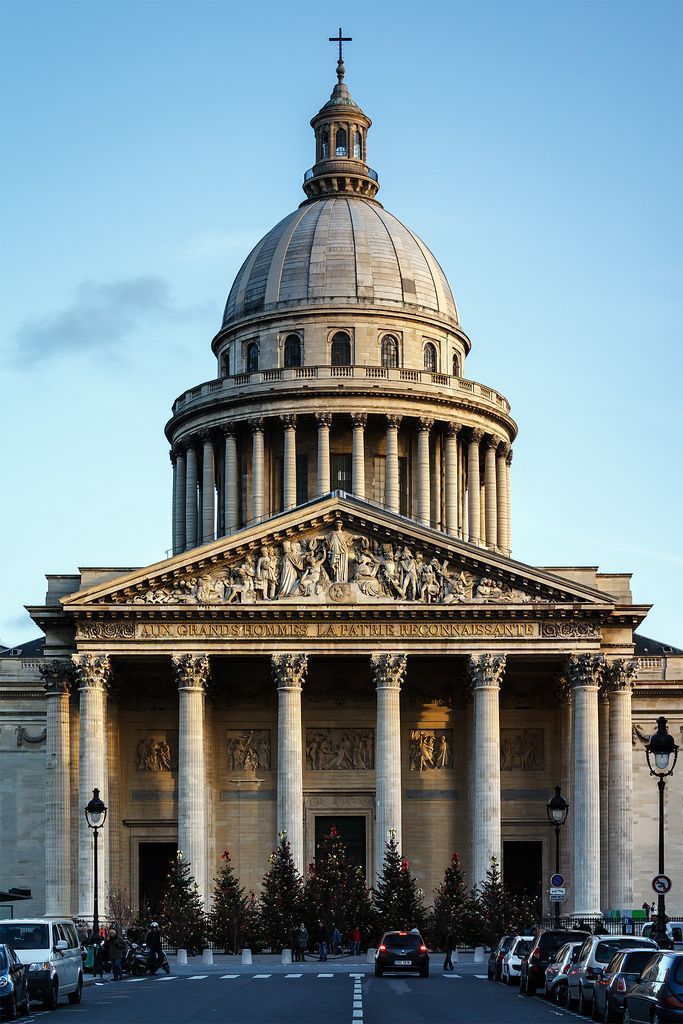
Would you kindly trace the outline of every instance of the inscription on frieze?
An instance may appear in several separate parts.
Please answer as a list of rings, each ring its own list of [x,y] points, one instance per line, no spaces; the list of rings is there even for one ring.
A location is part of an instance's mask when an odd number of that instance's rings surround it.
[[[501,729],[500,748],[500,765],[502,771],[539,771],[545,769],[544,736],[544,729],[507,729]]]
[[[453,748],[452,729],[412,729],[410,733],[409,752],[409,765],[410,771],[424,771],[450,769],[453,765]]]
[[[310,770],[365,770],[374,768],[374,730],[370,728],[319,728],[306,728],[306,767]]]
[[[253,771],[260,770],[267,771],[271,769],[271,735],[269,729],[252,729],[250,730],[230,730],[226,732],[227,746],[227,766],[230,771]]]

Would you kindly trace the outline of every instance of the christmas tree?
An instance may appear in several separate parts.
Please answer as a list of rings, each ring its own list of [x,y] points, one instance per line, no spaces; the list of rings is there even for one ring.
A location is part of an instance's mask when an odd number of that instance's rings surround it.
[[[433,941],[445,949],[445,939],[449,932],[453,931],[457,945],[466,946],[473,944],[476,925],[476,909],[475,894],[467,886],[459,854],[455,851],[445,872],[443,881],[435,890],[431,929]]]
[[[164,894],[162,898],[160,915],[162,931],[169,945],[174,948],[184,948],[191,954],[200,953],[205,944],[205,937],[207,930],[207,922],[201,898],[194,878],[191,873],[191,863],[183,859],[182,851],[179,850],[168,874]]]
[[[533,900],[524,895],[512,893],[503,883],[497,858],[492,857],[490,867],[486,875],[486,879],[478,891],[476,901],[478,940],[486,945],[494,947],[503,934],[528,934],[529,929],[535,924],[536,908]]]
[[[233,869],[229,852],[225,849],[221,858],[222,863],[219,875],[215,880],[212,911],[209,916],[209,929],[213,944],[229,953],[238,953],[242,948],[250,900],[245,896],[245,890],[241,887]]]
[[[391,830],[390,838],[385,847],[383,867],[374,890],[374,903],[380,926],[383,930],[423,928],[425,919],[425,910],[423,902],[423,894],[410,870],[409,861],[399,852],[395,831]]]
[[[262,886],[260,924],[263,943],[274,951],[280,951],[284,948],[291,948],[294,934],[302,918],[302,882],[301,877],[294,864],[289,843],[285,832],[281,832],[277,849],[271,855],[269,859],[270,866],[263,879]]]
[[[343,940],[347,938],[350,929],[357,927],[361,933],[361,941],[366,944],[374,938],[376,927],[375,916],[369,890],[361,867],[350,859],[347,846],[335,826],[327,833],[316,849],[316,862],[310,864],[304,886],[304,919],[310,936],[315,937],[321,920],[330,933],[334,926],[338,927]]]

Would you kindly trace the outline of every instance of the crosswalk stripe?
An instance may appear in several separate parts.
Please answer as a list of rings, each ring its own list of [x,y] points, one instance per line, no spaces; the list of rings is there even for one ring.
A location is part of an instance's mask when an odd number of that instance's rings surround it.
[[[269,974],[256,974],[252,976],[255,979],[267,979],[271,977],[273,975]]]
[[[318,979],[319,978],[331,978],[335,976],[331,973],[321,973],[317,974]]]
[[[297,979],[302,977],[302,974],[298,973],[292,973],[290,974],[286,974],[285,977],[290,979],[297,978]]]
[[[239,977],[239,975],[233,974],[230,974],[221,976],[222,981],[223,980],[228,980],[235,979]]]
[[[488,976],[486,975],[481,975],[477,974],[473,977],[483,980],[488,980]]]
[[[169,975],[167,976],[162,976],[157,980],[162,981],[166,981],[177,980],[178,976]]]
[[[462,977],[458,974],[453,973],[451,972],[447,972],[449,973],[444,972],[442,976],[444,977],[455,978],[460,978]]]
[[[188,980],[203,980],[207,978],[209,976],[205,975],[197,975],[195,976],[190,976],[189,975]]]

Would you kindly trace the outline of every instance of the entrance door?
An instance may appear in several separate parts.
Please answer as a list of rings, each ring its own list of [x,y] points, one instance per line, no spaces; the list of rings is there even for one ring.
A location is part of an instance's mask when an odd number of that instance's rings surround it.
[[[538,841],[503,841],[503,880],[512,893],[525,894],[535,901],[538,915],[542,910],[542,843]]]
[[[362,816],[349,816],[345,815],[333,816],[317,816],[315,820],[315,842],[316,852],[324,836],[329,833],[332,827],[336,827],[343,841],[347,844],[349,858],[352,862],[361,866],[364,874],[366,873],[366,818]]]
[[[166,880],[177,851],[177,844],[173,842],[140,842],[138,850],[139,864],[139,910],[149,910],[152,916],[158,916]]]

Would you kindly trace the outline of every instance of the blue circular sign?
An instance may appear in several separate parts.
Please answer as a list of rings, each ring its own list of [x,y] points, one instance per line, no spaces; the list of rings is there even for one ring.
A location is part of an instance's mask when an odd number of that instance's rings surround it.
[[[550,884],[552,888],[564,886],[565,882],[564,876],[560,874],[554,874],[550,880]]]

